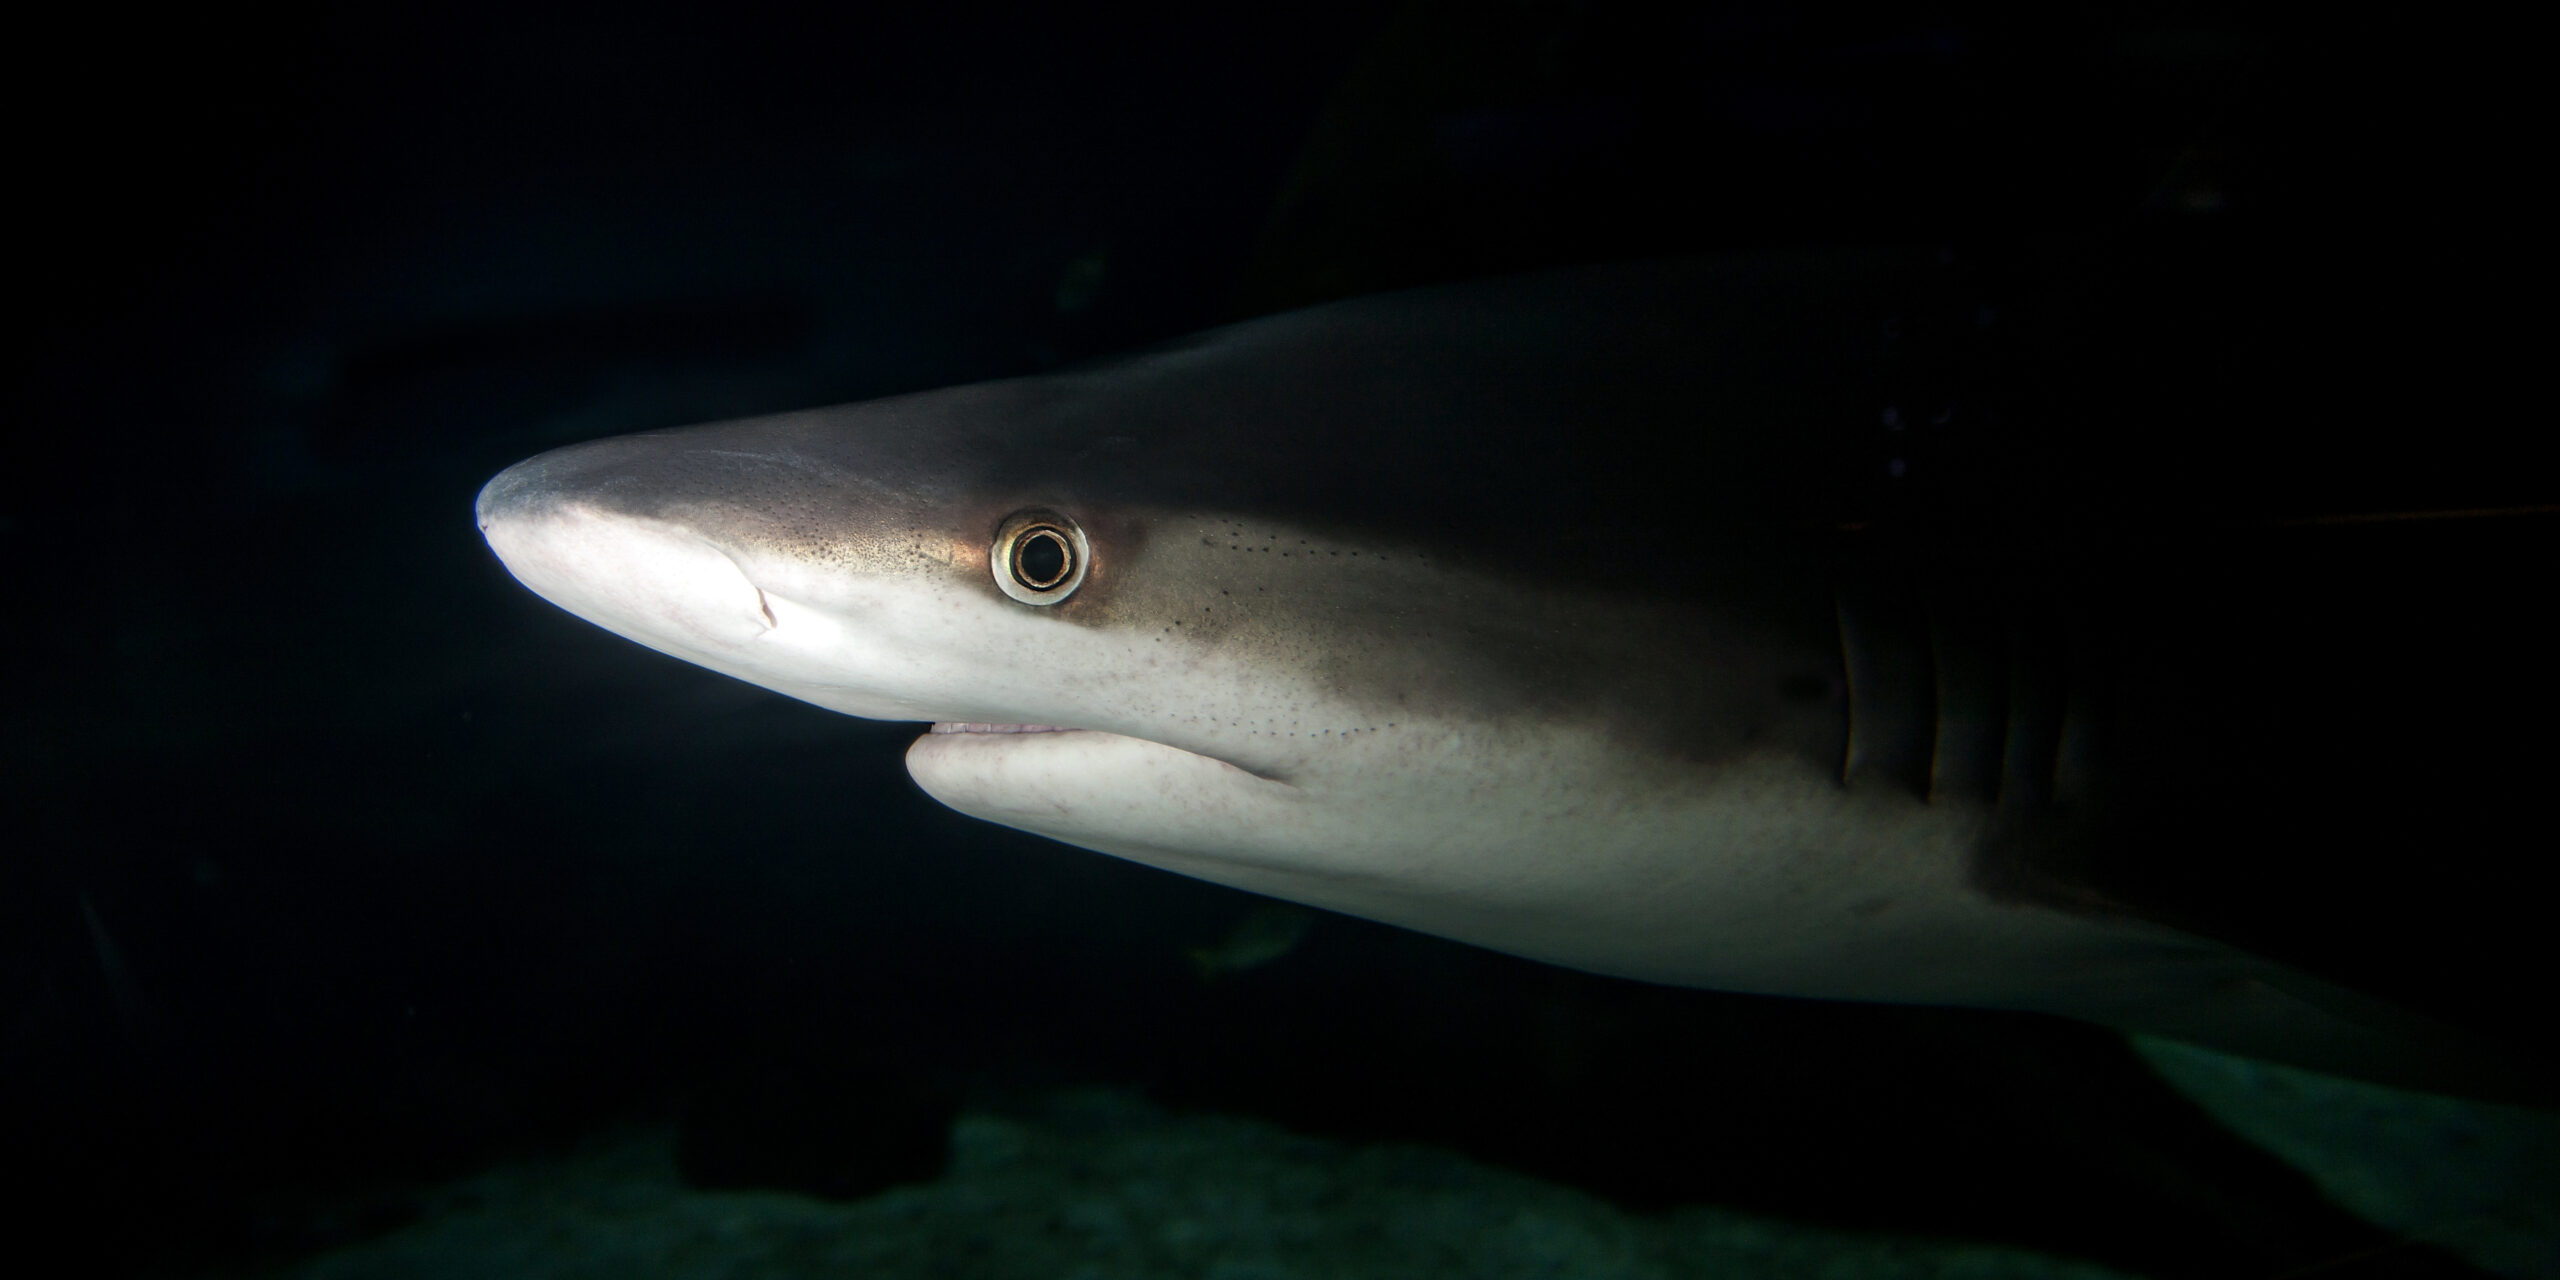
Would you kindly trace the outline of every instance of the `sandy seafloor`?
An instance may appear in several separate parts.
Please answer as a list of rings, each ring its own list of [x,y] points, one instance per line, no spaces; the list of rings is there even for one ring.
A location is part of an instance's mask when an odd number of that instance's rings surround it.
[[[1993,1244],[1838,1232],[1700,1205],[1639,1215],[1593,1195],[1424,1145],[1344,1145],[1242,1117],[1167,1112],[1128,1092],[1094,1089],[1057,1092],[1028,1107],[965,1111],[951,1133],[952,1163],[944,1177],[843,1204],[785,1193],[694,1190],[678,1179],[668,1126],[630,1127],[558,1156],[503,1165],[425,1192],[408,1227],[268,1273],[282,1280],[400,1280],[463,1276],[564,1280],[592,1277],[1039,1277],[1069,1280],[1510,1277],[2101,1277],[2124,1272]],[[2436,1244],[2504,1277],[2560,1276],[2560,1115],[2391,1091],[2157,1041],[2140,1046],[2162,1073],[2233,1127],[2307,1171],[2339,1202],[2404,1238]]]
[[[1387,1144],[1351,1147],[1234,1116],[1169,1114],[1123,1092],[1062,1093],[1037,1114],[966,1113],[953,1130],[953,1163],[945,1178],[841,1205],[783,1193],[691,1191],[677,1180],[668,1129],[636,1128],[560,1159],[505,1166],[440,1189],[426,1218],[397,1233],[275,1273],[300,1280],[452,1277],[928,1277],[1289,1280],[1300,1277],[1589,1277],[2110,1276],[2108,1269],[1992,1246],[1881,1237],[1854,1239],[1701,1206],[1641,1217],[1594,1196],[1427,1147]]]

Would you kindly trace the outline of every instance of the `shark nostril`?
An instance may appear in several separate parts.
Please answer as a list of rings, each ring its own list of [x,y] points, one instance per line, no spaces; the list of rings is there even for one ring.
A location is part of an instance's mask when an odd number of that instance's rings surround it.
[[[778,622],[764,591],[760,587],[756,589],[759,610],[769,630],[778,627]]]

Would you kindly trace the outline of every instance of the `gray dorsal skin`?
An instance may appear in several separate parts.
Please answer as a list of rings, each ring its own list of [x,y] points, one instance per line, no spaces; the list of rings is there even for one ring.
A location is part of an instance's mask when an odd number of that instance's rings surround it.
[[[1239,325],[1105,367],[578,445],[530,458],[488,482],[476,511],[487,540],[521,582],[563,608],[647,646],[842,713],[938,723],[907,754],[916,781],[958,811],[1178,872],[1579,968],[1651,981],[1763,993],[2048,1011],[2382,1079],[2497,1089],[2502,1065],[2479,1040],[2254,951],[2119,889],[2104,871],[2148,839],[2181,846],[2228,815],[2231,770],[2187,735],[2219,716],[2181,663],[2232,620],[2179,606],[2165,575],[1986,521],[1897,526],[1893,475],[1910,426],[1998,407],[1974,382],[1980,319],[1934,264],[1889,257],[1607,267],[1362,299]],[[992,547],[1026,513],[1082,546],[1063,600],[1032,604],[1002,590]],[[1980,491],[2033,490],[2030,464],[1975,466]],[[2002,441],[1941,432],[1952,458]]]

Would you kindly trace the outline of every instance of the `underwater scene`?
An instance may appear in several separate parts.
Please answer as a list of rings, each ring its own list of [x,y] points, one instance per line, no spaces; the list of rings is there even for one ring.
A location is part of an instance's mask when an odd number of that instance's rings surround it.
[[[2560,693],[2546,632],[2560,493],[2541,455],[2529,43],[2441,18],[2369,26],[2267,6],[1730,4],[866,5],[772,15],[704,6],[315,3],[251,12],[76,16],[21,95],[22,327],[8,378],[16,684],[0,741],[0,1145],[14,1273],[175,1280],[2116,1277],[2560,1277],[2560,1069],[2547,1030],[2554,948],[2541,883]]]

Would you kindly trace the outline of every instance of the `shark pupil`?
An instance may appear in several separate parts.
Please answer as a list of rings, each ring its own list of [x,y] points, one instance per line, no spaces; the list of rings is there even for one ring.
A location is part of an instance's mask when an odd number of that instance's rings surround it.
[[[1060,531],[1044,527],[1027,532],[1016,544],[1014,559],[1015,574],[1024,585],[1036,590],[1047,590],[1056,586],[1068,576],[1072,566],[1072,551]]]
[[[1038,606],[1054,605],[1068,599],[1084,580],[1093,559],[1084,533],[1070,517],[1040,507],[1018,511],[1001,524],[989,549],[988,565],[997,587],[1015,602]]]

